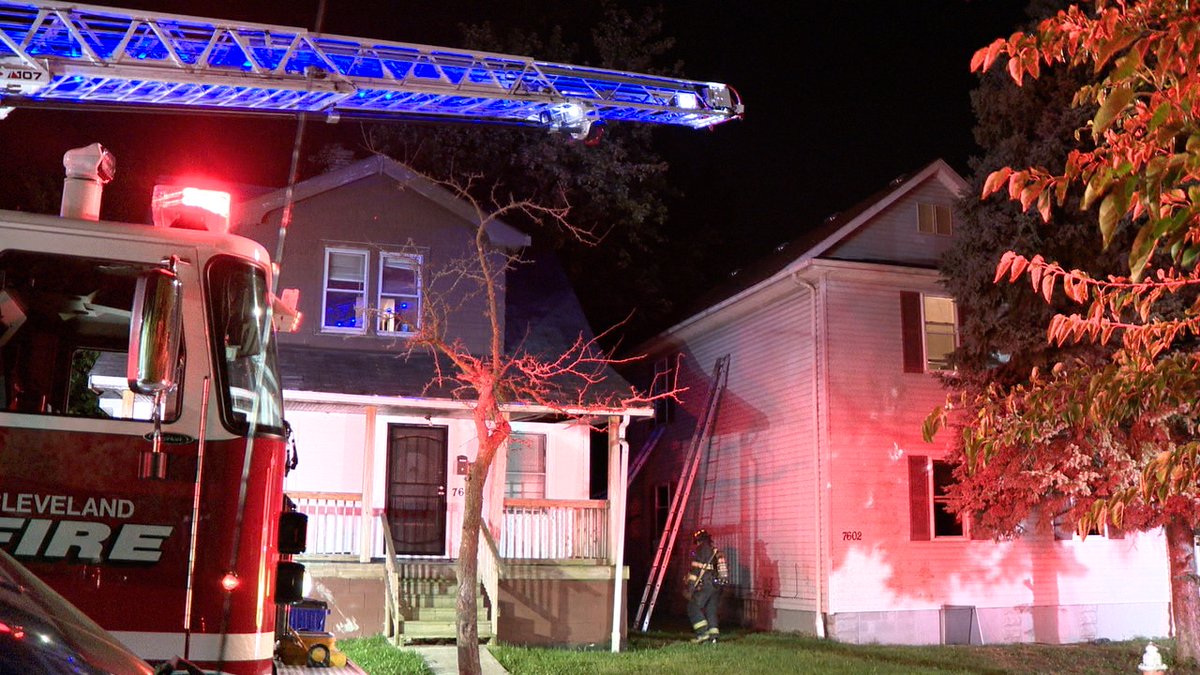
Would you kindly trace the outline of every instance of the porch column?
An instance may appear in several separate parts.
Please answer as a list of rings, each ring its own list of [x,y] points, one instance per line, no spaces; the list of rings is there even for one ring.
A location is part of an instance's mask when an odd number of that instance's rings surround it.
[[[373,505],[374,467],[374,454],[377,410],[377,406],[365,406],[364,440],[362,461],[361,520],[359,543],[359,561],[363,563],[371,562],[374,534],[379,528],[379,524],[375,521]]]
[[[628,443],[625,436],[625,431],[629,420],[628,416],[619,416],[613,415],[608,418],[608,440],[609,468],[608,481],[610,561],[614,566],[614,595],[612,621],[611,652],[619,652],[621,647],[621,626],[624,622],[623,609],[624,586],[623,581],[627,486],[628,460]]]

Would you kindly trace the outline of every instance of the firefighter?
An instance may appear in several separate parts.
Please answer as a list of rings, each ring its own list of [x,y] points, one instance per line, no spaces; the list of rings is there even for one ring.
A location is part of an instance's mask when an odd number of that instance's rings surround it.
[[[694,643],[710,642],[715,644],[719,638],[718,611],[721,589],[729,583],[728,565],[724,554],[713,545],[712,537],[706,529],[700,529],[693,534],[693,550],[691,558],[689,572],[686,578],[684,594],[688,601],[687,610],[695,635]]]

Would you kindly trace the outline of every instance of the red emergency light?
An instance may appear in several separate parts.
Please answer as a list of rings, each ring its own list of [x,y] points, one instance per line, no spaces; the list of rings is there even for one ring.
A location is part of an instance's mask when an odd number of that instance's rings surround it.
[[[152,201],[152,218],[155,226],[160,227],[206,230],[211,232],[224,234],[229,232],[231,198],[229,193],[215,190],[169,185],[155,185]]]

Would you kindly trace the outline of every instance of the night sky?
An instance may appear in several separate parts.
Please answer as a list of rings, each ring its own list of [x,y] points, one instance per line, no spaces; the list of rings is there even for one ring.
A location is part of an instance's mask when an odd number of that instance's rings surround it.
[[[830,0],[826,2],[717,2],[702,0],[666,4],[665,33],[674,37],[685,77],[727,83],[739,92],[747,108],[746,118],[703,132],[666,128],[655,133],[672,168],[672,182],[685,193],[668,231],[680,246],[713,246],[710,276],[714,281],[833,213],[849,207],[897,177],[942,156],[963,173],[975,151],[968,93],[977,80],[967,69],[972,51],[1009,32],[1023,19],[1025,0]],[[6,159],[0,179],[61,181],[61,155],[64,150],[99,140],[118,157],[118,178],[108,193],[105,217],[147,200],[155,176],[202,172],[235,182],[274,186],[285,184],[296,123],[264,118],[19,110],[0,123],[0,146]],[[460,47],[459,24],[484,21],[536,30],[558,23],[570,37],[583,35],[598,14],[596,3],[386,2],[375,0],[327,0],[324,32]],[[208,2],[100,1],[96,4],[313,28],[319,1],[259,2],[216,0]],[[309,123],[303,153],[309,155],[331,139],[358,146],[361,135],[356,124],[331,124]],[[701,220],[718,234],[699,241],[690,235]],[[0,207],[38,210],[35,203],[12,204],[12,197],[0,195]]]

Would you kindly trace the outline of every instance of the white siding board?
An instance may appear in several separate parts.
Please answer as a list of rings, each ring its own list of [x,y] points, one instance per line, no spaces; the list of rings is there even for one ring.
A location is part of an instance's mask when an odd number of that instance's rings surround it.
[[[759,308],[686,343],[686,360],[680,385],[690,387],[680,398],[689,420],[698,415],[708,395],[713,366],[723,354],[731,354],[728,380],[711,443],[708,467],[716,475],[708,483],[698,476],[692,499],[695,514],[686,525],[702,520],[729,555],[733,574],[743,597],[797,599],[810,608],[815,600],[817,527],[812,440],[813,379],[813,346],[810,295],[797,286],[796,292],[777,302]],[[677,479],[690,437],[676,436],[658,449],[677,458],[666,471],[661,465],[648,476],[648,484]],[[712,514],[697,512],[707,505]]]
[[[920,233],[917,228],[918,223],[917,206],[918,202],[953,205],[958,196],[936,177],[930,177],[885,209],[823,256],[845,260],[862,260],[889,261],[919,265],[935,265],[942,254],[952,244],[952,236]]]
[[[298,465],[285,477],[285,490],[301,492],[337,492],[358,493],[362,491],[363,477],[362,459],[365,440],[365,415],[293,410],[286,415],[297,440]]]

